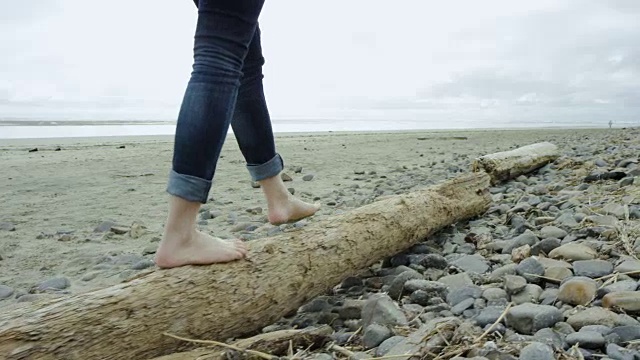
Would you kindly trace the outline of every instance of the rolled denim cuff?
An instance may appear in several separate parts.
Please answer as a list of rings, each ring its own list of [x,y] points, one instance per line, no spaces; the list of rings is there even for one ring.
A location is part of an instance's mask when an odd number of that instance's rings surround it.
[[[274,157],[265,163],[258,165],[249,164],[247,167],[253,181],[258,181],[266,179],[272,177],[277,176],[284,168],[284,163],[282,158],[278,153]]]
[[[212,184],[212,182],[208,180],[189,175],[181,174],[171,170],[169,177],[167,188],[167,192],[172,195],[176,196],[188,201],[206,203]]]

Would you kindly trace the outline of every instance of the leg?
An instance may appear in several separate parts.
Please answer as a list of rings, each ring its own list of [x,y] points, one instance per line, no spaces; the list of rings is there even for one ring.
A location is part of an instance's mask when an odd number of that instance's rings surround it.
[[[264,63],[261,46],[260,30],[257,26],[242,68],[243,74],[231,125],[240,148],[247,163],[247,167],[253,180],[260,183],[267,200],[269,213],[268,218],[273,225],[298,220],[312,215],[318,210],[318,206],[305,203],[291,196],[279,175],[283,168],[282,158],[276,152],[274,138],[269,114],[263,90],[263,78],[262,67]]]
[[[184,96],[178,119],[175,139],[173,163],[167,190],[171,195],[169,214],[163,239],[156,254],[156,265],[166,268],[192,264],[206,264],[231,261],[241,258],[246,254],[246,248],[241,241],[227,242],[196,231],[195,222],[200,205],[207,201],[218,158],[231,121],[239,87],[243,62],[257,25],[257,21],[264,0],[198,0],[198,20],[195,37],[193,71]]]

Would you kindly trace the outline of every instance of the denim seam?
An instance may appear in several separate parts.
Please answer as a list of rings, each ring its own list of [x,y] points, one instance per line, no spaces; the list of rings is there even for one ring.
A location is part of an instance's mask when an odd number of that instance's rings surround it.
[[[177,173],[177,172],[171,169],[169,177],[169,182],[167,186],[167,192],[172,195],[180,197],[188,201],[196,201],[202,203],[206,203],[209,192],[212,185],[212,181],[190,175]]]
[[[258,181],[266,179],[277,175],[283,170],[284,166],[284,162],[282,158],[278,153],[273,158],[266,162],[258,165],[248,164],[247,167],[253,181]]]

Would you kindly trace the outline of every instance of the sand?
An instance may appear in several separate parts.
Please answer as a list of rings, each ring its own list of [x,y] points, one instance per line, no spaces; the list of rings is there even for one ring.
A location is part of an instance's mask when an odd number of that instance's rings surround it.
[[[53,139],[0,141],[0,222],[5,224],[5,230],[0,230],[0,284],[13,290],[13,294],[0,302],[0,306],[36,299],[22,296],[46,280],[62,276],[70,281],[59,290],[46,292],[51,296],[81,292],[118,283],[144,268],[152,268],[151,260],[165,221],[168,197],[165,188],[172,155],[172,137],[133,137],[125,138]],[[310,222],[339,211],[345,211],[385,194],[410,191],[455,176],[458,171],[468,171],[472,158],[541,141],[551,141],[563,149],[573,146],[586,136],[593,140],[624,135],[624,129],[541,130],[425,131],[389,133],[334,133],[290,134],[277,136],[277,147],[285,162],[285,172],[294,179],[286,184],[302,199],[322,202],[322,209]],[[260,190],[253,187],[234,139],[230,138],[223,149],[209,202],[205,207],[215,218],[200,222],[200,228],[219,236],[252,239],[287,229],[285,225],[278,228],[266,224],[266,206]],[[104,232],[94,230],[107,220],[119,226]],[[303,176],[313,174],[313,180],[303,181]]]

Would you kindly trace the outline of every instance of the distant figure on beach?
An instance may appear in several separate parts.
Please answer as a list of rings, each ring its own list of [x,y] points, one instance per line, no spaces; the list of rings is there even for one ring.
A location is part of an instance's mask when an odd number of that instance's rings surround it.
[[[252,179],[260,184],[267,202],[269,222],[273,224],[289,223],[312,215],[319,209],[319,205],[306,203],[292,196],[286,188],[280,175],[284,165],[281,157],[276,151],[269,113],[263,91],[263,60],[258,19],[265,0],[195,0],[198,12],[195,36],[193,69],[178,116],[172,164],[167,187],[170,197],[168,218],[165,225],[163,238],[156,253],[155,262],[161,269],[193,264],[201,265],[233,261],[243,258],[247,252],[247,246],[240,240],[225,240],[213,237],[196,229],[196,219],[201,205],[207,201],[219,156],[230,125],[232,128]]]
[[[611,119],[608,124],[609,124],[609,127],[611,130],[612,126],[613,123]]]

